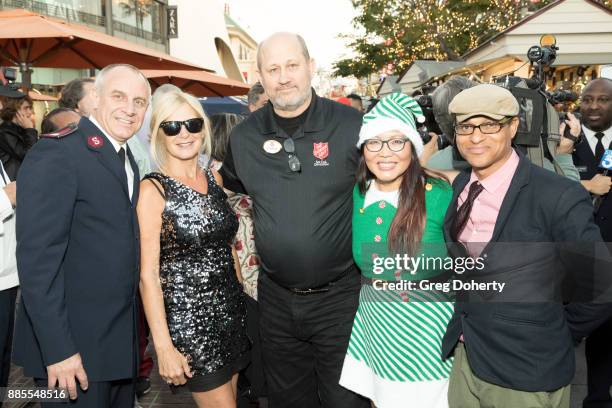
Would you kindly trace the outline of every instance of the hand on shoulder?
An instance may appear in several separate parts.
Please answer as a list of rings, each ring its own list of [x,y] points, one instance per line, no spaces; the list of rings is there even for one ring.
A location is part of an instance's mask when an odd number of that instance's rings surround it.
[[[210,169],[214,177],[217,184],[221,187],[223,187],[223,181],[222,177],[218,171],[212,168]]]

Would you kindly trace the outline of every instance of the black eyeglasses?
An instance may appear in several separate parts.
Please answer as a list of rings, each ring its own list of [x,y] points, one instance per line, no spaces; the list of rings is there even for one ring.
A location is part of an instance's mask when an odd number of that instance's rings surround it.
[[[396,138],[385,141],[378,139],[370,139],[366,140],[365,145],[366,149],[371,152],[377,152],[381,151],[385,143],[391,151],[396,152],[403,150],[404,146],[409,139],[405,138]]]
[[[162,122],[159,127],[163,130],[166,136],[175,136],[179,134],[183,125],[189,133],[197,133],[201,131],[203,127],[204,121],[202,118],[193,118],[183,121],[170,121]]]
[[[494,134],[500,131],[511,119],[511,118],[496,122],[486,122],[479,125],[475,125],[464,123],[460,123],[454,126],[456,135],[460,135],[460,136],[473,134],[474,130],[478,128],[482,134]]]
[[[289,155],[288,163],[290,168],[292,172],[299,172],[301,169],[301,164],[299,160],[295,154],[295,145],[293,139],[287,137],[283,143],[283,148],[285,152]]]

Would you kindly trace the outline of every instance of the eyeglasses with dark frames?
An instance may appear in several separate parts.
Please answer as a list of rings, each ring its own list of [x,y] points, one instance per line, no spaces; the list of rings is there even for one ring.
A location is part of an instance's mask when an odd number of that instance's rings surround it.
[[[183,121],[166,121],[161,123],[159,127],[163,130],[166,135],[171,137],[179,134],[183,125],[189,133],[197,133],[201,131],[203,127],[204,121],[202,118],[193,118]]]
[[[466,123],[460,123],[455,125],[454,128],[456,135],[461,136],[468,135],[472,135],[477,127],[481,133],[486,134],[494,134],[498,132],[507,124],[513,119],[511,118],[507,118],[500,121],[494,122],[486,122],[479,125],[474,125]]]
[[[292,172],[301,172],[301,164],[299,160],[295,154],[295,145],[293,139],[290,138],[286,138],[283,143],[283,147],[284,151],[288,154],[288,161],[289,167]]]
[[[389,149],[394,152],[398,152],[401,151],[409,140],[408,138],[395,138],[384,141],[375,138],[366,140],[365,145],[366,149],[371,152],[377,152],[381,151],[385,143]]]

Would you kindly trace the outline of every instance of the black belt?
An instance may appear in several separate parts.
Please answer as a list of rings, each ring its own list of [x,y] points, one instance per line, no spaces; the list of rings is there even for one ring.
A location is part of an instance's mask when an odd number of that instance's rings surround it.
[[[279,286],[295,294],[303,296],[320,293],[328,292],[334,284],[350,274],[352,271],[356,271],[354,267],[350,267],[335,278],[331,281],[322,285],[316,287],[310,288],[302,288],[288,287],[276,281],[271,275],[267,275],[270,280]]]

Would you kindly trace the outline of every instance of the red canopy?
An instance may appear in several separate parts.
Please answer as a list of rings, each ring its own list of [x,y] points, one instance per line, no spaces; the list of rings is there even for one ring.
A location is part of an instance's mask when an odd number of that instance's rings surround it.
[[[32,100],[37,101],[42,101],[49,102],[58,101],[58,98],[53,96],[47,95],[30,90],[28,93],[28,95]]]
[[[205,69],[173,57],[164,53],[115,37],[102,33],[79,24],[71,23],[20,9],[0,11],[0,65],[19,66],[24,76],[24,86],[30,88],[28,67],[70,68],[81,69],[93,68],[100,69],[107,65],[115,63],[127,63],[141,69]]]
[[[173,84],[182,90],[190,93],[197,97],[212,96],[235,96],[244,95],[249,91],[250,87],[242,82],[235,80],[226,78],[203,71],[173,70],[174,71],[158,70],[142,70],[143,74],[148,78],[154,88],[167,83]]]

